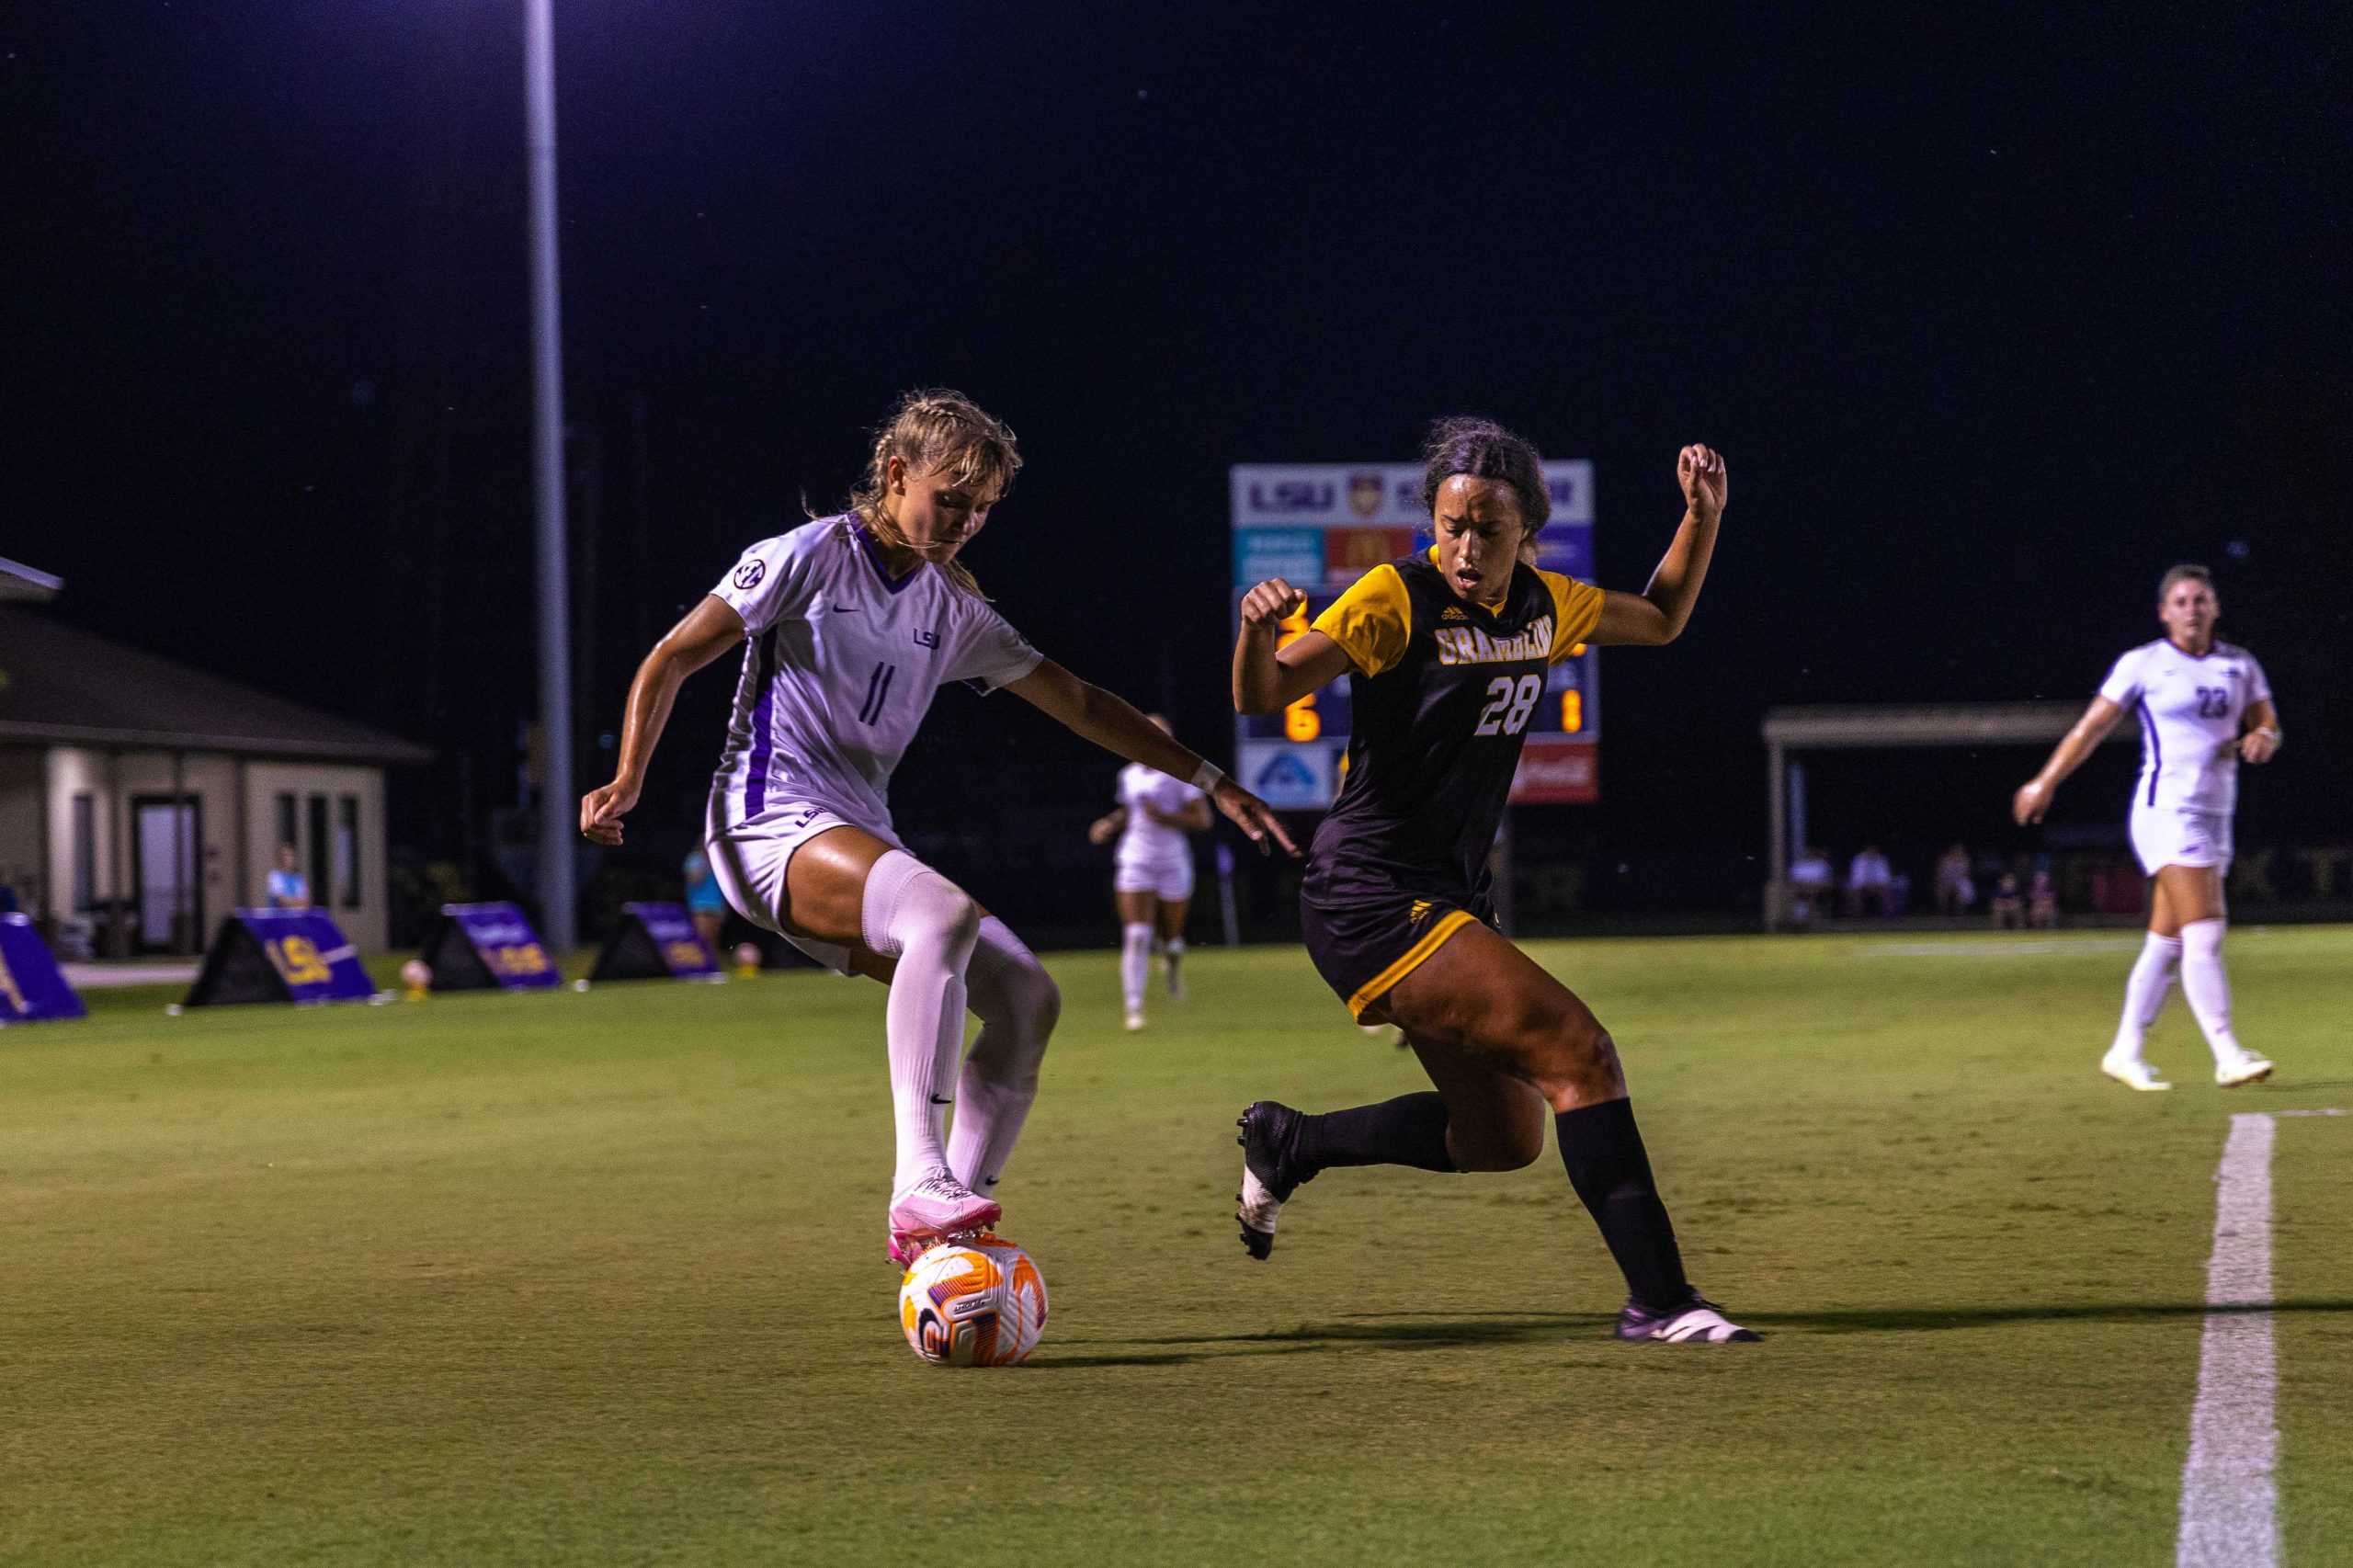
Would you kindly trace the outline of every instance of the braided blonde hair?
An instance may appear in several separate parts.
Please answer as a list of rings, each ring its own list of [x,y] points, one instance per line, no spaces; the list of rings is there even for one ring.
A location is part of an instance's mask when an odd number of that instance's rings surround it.
[[[883,506],[890,459],[901,458],[912,473],[947,467],[960,486],[973,486],[990,493],[992,506],[1007,494],[1022,463],[1013,431],[957,390],[932,387],[906,392],[877,431],[867,472],[849,496],[850,509],[879,540],[897,549],[912,549],[911,543]],[[934,562],[956,585],[980,598],[987,598],[960,559]]]

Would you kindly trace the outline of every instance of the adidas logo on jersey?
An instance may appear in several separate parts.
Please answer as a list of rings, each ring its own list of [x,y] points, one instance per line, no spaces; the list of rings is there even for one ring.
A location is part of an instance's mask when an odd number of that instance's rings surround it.
[[[1468,619],[1467,614],[1458,607],[1449,605],[1442,612],[1439,618],[1441,621],[1462,621]]]

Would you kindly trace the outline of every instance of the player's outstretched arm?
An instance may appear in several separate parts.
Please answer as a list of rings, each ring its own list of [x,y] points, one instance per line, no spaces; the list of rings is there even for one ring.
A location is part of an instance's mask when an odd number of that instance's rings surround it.
[[[1586,640],[1600,645],[1661,645],[1674,641],[1687,625],[1708,571],[1722,512],[1728,501],[1728,470],[1722,456],[1702,444],[1684,447],[1677,456],[1677,476],[1688,507],[1672,542],[1642,595],[1606,591],[1598,621]]]
[[[2096,696],[2066,735],[2060,741],[2038,775],[2018,790],[2013,796],[2013,819],[2021,825],[2042,820],[2060,783],[2075,771],[2101,743],[2123,713],[2122,708],[2104,696]]]
[[[1346,651],[1323,632],[1311,630],[1285,644],[1279,640],[1284,622],[1303,608],[1306,596],[1280,578],[1263,581],[1245,593],[1241,608],[1241,625],[1233,666],[1233,702],[1237,712],[1253,715],[1277,712],[1350,669],[1351,662]]]
[[[684,679],[743,641],[745,628],[736,609],[715,597],[706,597],[661,639],[641,665],[628,695],[614,780],[584,795],[581,804],[581,833],[597,843],[616,846],[623,841],[621,817],[637,803],[647,767]]]
[[[1114,694],[1083,680],[1051,660],[1042,660],[1033,671],[1006,687],[1077,734],[1112,753],[1202,788],[1219,810],[1265,852],[1277,844],[1295,858],[1300,853],[1270,807],[1158,727],[1140,710]]]

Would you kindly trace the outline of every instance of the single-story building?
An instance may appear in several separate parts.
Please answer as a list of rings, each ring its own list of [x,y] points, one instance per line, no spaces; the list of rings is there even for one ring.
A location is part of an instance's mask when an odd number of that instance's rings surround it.
[[[89,944],[102,956],[198,951],[230,908],[267,903],[267,880],[283,847],[291,847],[312,895],[361,949],[381,949],[387,940],[384,769],[429,760],[429,749],[68,626],[31,604],[56,582],[0,561],[0,578],[14,579],[13,591],[0,593],[0,880],[66,953]]]

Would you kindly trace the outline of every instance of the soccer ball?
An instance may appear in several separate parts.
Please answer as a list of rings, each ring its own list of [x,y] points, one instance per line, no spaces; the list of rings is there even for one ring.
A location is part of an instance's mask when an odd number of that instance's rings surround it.
[[[985,1233],[961,1241],[942,1243],[925,1251],[904,1273],[899,1294],[900,1319],[908,1345],[926,1361],[943,1366],[1012,1366],[1027,1358],[1040,1339],[1048,1311],[1047,1290],[1041,1275],[1028,1253],[1008,1241]]]

